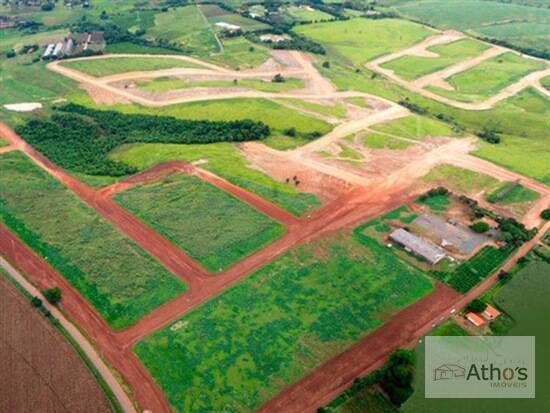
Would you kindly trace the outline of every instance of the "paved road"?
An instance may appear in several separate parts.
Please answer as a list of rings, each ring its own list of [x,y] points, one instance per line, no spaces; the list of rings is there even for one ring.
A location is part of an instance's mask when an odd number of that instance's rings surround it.
[[[44,307],[51,312],[54,317],[58,319],[60,323],[75,341],[86,355],[109,387],[118,401],[125,413],[135,413],[136,411],[132,403],[108,367],[93,347],[72,323],[65,318],[64,314],[55,307],[49,304],[42,295],[40,291],[28,282],[23,275],[16,270],[13,266],[0,256],[0,266],[22,287],[31,295],[38,297],[42,300]]]

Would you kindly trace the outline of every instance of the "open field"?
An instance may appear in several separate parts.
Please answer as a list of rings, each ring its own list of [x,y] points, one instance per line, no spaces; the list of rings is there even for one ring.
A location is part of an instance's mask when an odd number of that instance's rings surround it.
[[[201,12],[197,5],[188,6],[175,8],[168,11],[159,13],[154,16],[154,26],[150,28],[146,31],[145,38],[158,39],[165,39],[190,49],[199,53],[207,53],[220,51],[213,29]],[[184,20],[185,24],[181,25]]]
[[[423,177],[422,180],[435,186],[443,186],[453,191],[457,191],[460,193],[473,195],[482,191],[486,191],[490,190],[498,185],[498,181],[493,177],[466,169],[450,165],[440,165],[431,170],[428,174]]]
[[[189,62],[178,59],[162,58],[115,57],[104,59],[78,60],[60,63],[66,67],[83,72],[92,76],[99,77],[122,73],[138,71],[151,71],[174,68],[197,68],[201,66]]]
[[[0,343],[0,362],[3,372],[0,379],[2,386],[2,396],[0,400],[0,411],[6,412],[25,411],[36,411],[38,405],[40,411],[46,413],[57,413],[63,411],[89,411],[89,406],[94,406],[94,412],[101,413],[114,412],[113,408],[88,368],[75,350],[63,337],[60,330],[55,328],[49,319],[43,316],[13,284],[8,281],[6,274],[0,268],[0,329],[2,336]]]
[[[223,52],[214,54],[207,57],[206,59],[215,63],[228,66],[234,69],[241,68],[251,68],[259,66],[263,63],[270,57],[269,50],[264,46],[252,43],[244,37],[241,36],[237,37],[225,38],[221,40],[224,48]]]
[[[307,22],[312,21],[312,22],[317,21],[333,19],[333,16],[320,10],[316,9],[311,10],[311,7],[303,6],[289,6],[285,8],[285,13],[292,17],[294,19],[298,21],[303,21]]]
[[[221,31],[222,29],[215,26],[216,23],[222,22],[240,26],[243,31],[250,31],[268,29],[270,26],[261,22],[244,17],[238,14],[232,13],[214,4],[205,4],[198,6],[208,21],[217,31]]]
[[[178,175],[156,183],[140,184],[114,196],[115,200],[157,231],[183,249],[210,271],[220,271],[272,241],[284,232],[284,228],[248,205],[195,176]]]
[[[405,48],[419,42],[433,32],[415,23],[396,19],[389,19],[371,20],[359,18],[343,21],[297,26],[296,32],[322,44],[326,47],[330,55],[337,56],[355,65],[360,65],[379,56]],[[399,36],[394,35],[399,32]]]
[[[518,183],[503,182],[491,192],[486,195],[486,199],[488,202],[509,207],[513,212],[520,216],[526,214],[536,201],[540,198],[540,194]]]
[[[488,45],[472,39],[461,39],[451,43],[433,46],[426,49],[428,51],[439,55],[434,57],[408,55],[400,57],[382,65],[382,67],[392,70],[400,77],[407,80],[412,80],[447,67],[477,55],[488,48]]]
[[[550,265],[543,263],[532,263],[516,274],[510,282],[500,287],[495,296],[495,302],[499,309],[514,320],[514,326],[504,335],[517,336],[536,336],[536,360],[537,366],[546,366],[550,362],[549,355],[545,350],[550,344],[550,335],[546,326],[541,320],[540,316],[550,311],[547,297],[550,292]],[[421,343],[415,350],[416,358],[416,372],[414,384],[415,393],[402,407],[403,413],[438,413],[442,411],[453,413],[462,413],[466,411],[500,412],[504,413],[533,412],[546,412],[550,407],[550,396],[545,390],[550,380],[550,374],[547,369],[541,368],[536,369],[536,398],[532,399],[425,399],[424,394],[424,347]]]
[[[111,153],[110,158],[127,163],[142,170],[162,162],[173,160],[182,160],[191,162],[203,159],[209,160],[202,167],[226,179],[236,185],[240,186],[269,200],[296,215],[300,215],[319,205],[319,200],[312,194],[299,192],[294,186],[276,181],[266,174],[249,166],[245,158],[233,145],[226,143],[204,145],[144,144],[123,146]]]
[[[135,346],[136,353],[156,379],[177,411],[209,412],[224,409],[232,411],[250,411],[271,397],[285,385],[295,381],[323,361],[334,355],[378,326],[398,309],[407,306],[432,290],[431,282],[419,271],[396,258],[382,246],[362,237],[355,239],[348,234],[337,234],[325,239],[307,243],[284,255],[173,324],[144,339]]]
[[[461,101],[469,102],[482,101],[494,95],[501,90],[510,85],[516,82],[531,72],[544,69],[547,66],[542,62],[522,57],[510,52],[498,56],[487,60],[474,67],[444,80],[452,86],[453,90],[447,90],[433,86],[429,86],[428,89],[446,97]]]
[[[364,134],[360,138],[362,144],[367,147],[373,149],[385,149],[398,150],[405,149],[412,144],[412,143],[394,138],[390,136],[373,132]]]
[[[332,116],[339,118],[344,118],[346,115],[346,110],[344,106],[340,103],[333,105],[320,104],[304,100],[296,99],[288,98],[290,99],[283,99],[282,101],[286,102],[296,107],[300,108],[323,115]]]
[[[443,0],[400,1],[396,6],[396,10],[404,16],[444,29],[453,28],[471,33],[478,36],[494,38],[508,42],[514,46],[535,49],[541,52],[548,52],[550,41],[550,10],[543,7],[531,7],[511,2],[472,0],[454,0],[450,2]]]
[[[98,215],[53,178],[46,174],[19,152],[0,155],[1,172],[0,179],[0,219],[38,253],[47,259],[98,311],[113,328],[126,327],[161,304],[184,292],[185,286],[150,257],[140,248]]]
[[[431,137],[456,137],[461,136],[451,128],[448,124],[426,117],[415,115],[404,117],[390,122],[375,125],[370,128],[376,131],[407,138],[415,140],[422,140]]]
[[[229,80],[216,80],[190,81],[174,78],[159,78],[139,83],[136,86],[141,90],[153,92],[159,92],[171,90],[198,87],[223,88],[243,88],[273,93],[289,91],[304,88],[304,82],[300,79],[291,78],[279,83],[254,79],[243,79],[236,82]]]

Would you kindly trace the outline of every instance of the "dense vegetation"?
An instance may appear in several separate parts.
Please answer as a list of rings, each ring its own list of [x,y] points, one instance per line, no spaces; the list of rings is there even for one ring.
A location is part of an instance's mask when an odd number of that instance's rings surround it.
[[[107,158],[108,153],[121,144],[141,142],[146,143],[186,143],[240,142],[264,138],[269,135],[270,129],[262,123],[248,120],[222,122],[183,120],[163,116],[141,115],[130,115],[112,111],[100,111],[73,104],[69,104],[59,108],[50,119],[35,119],[16,129],[27,141],[51,160],[62,167],[73,171],[94,175],[120,176],[136,172],[135,168]]]

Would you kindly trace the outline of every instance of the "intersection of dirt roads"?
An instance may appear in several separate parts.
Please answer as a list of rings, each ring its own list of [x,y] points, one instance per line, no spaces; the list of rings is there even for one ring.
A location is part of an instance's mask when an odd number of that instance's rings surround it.
[[[132,352],[132,345],[154,331],[168,324],[298,244],[376,217],[382,213],[417,198],[420,188],[413,183],[438,164],[451,164],[489,175],[501,180],[515,180],[540,193],[540,199],[522,220],[527,226],[540,226],[539,213],[550,204],[550,189],[544,185],[468,154],[473,148],[473,138],[446,141],[384,176],[366,176],[323,161],[313,154],[347,136],[373,125],[409,115],[408,109],[379,97],[359,92],[337,92],[332,84],[320,75],[307,56],[298,52],[279,52],[278,60],[287,62],[287,68],[269,66],[241,72],[231,71],[187,57],[171,57],[202,65],[206,69],[174,69],[151,72],[128,73],[100,78],[95,78],[53,62],[48,67],[83,84],[125,100],[153,107],[193,101],[245,97],[316,99],[322,100],[364,97],[375,110],[336,126],[329,134],[295,150],[278,151],[254,142],[240,145],[241,150],[250,156],[268,159],[275,164],[285,164],[288,170],[311,170],[327,181],[341,182],[336,192],[320,209],[303,218],[298,218],[274,204],[195,165],[177,161],[160,164],[127,179],[97,190],[88,187],[48,160],[5,125],[0,122],[0,135],[10,144],[1,151],[21,150],[40,167],[58,180],[187,284],[188,290],[182,295],[156,309],[125,330],[115,332],[63,277],[5,227],[0,224],[0,254],[42,289],[58,285],[63,291],[63,311],[84,333],[95,346],[100,356],[121,375],[142,411],[171,412],[170,407],[162,391]],[[186,254],[112,200],[113,195],[138,183],[155,181],[174,173],[192,174],[231,194],[284,225],[288,230],[282,237],[215,276],[210,274]],[[451,316],[453,309],[460,308],[494,284],[497,279],[496,272],[464,296],[438,282],[432,293],[395,315],[381,327],[338,356],[322,365],[260,408],[261,412],[303,413],[313,411],[336,396],[360,376],[381,365],[392,350],[401,346],[412,346],[436,324]],[[305,90],[288,93],[270,93],[244,90],[220,91],[213,96],[203,90],[166,99],[154,99],[112,84],[123,81],[171,75],[204,76],[213,74],[225,78],[268,77],[278,73],[305,79]],[[379,65],[401,55],[420,53],[431,45],[449,42],[465,36],[455,32],[443,32],[427,39],[417,46],[371,62],[366,66],[419,93],[435,99],[422,86],[460,71],[456,68],[445,69],[444,74],[407,83]],[[472,104],[450,101],[446,103],[473,110],[485,109],[529,86],[537,87],[546,70],[528,76],[484,102]],[[547,222],[534,239],[524,244],[502,268],[509,268],[534,245],[550,227]],[[478,61],[506,50],[492,48]],[[82,59],[111,58],[107,55]],[[463,70],[473,64],[463,61]],[[131,410],[125,401],[125,410]]]

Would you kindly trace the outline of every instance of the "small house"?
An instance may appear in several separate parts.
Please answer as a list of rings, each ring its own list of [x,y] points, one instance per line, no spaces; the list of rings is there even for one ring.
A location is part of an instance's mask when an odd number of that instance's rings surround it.
[[[487,305],[487,306],[483,312],[482,311],[482,315],[485,319],[489,320],[493,320],[499,317],[501,314],[499,311],[490,305]]]
[[[472,323],[475,327],[481,327],[485,325],[486,323],[484,319],[477,314],[473,312],[470,312],[466,314],[466,319]]]

